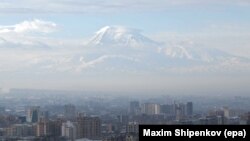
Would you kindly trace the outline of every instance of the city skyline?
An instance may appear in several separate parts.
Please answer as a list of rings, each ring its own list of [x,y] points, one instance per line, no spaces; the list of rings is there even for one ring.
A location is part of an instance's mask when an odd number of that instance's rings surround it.
[[[41,92],[44,95],[37,95],[39,92],[17,90],[8,95],[4,95],[0,100],[0,139],[5,140],[21,140],[21,139],[33,141],[38,140],[66,141],[95,140],[109,141],[116,140],[126,140],[138,141],[139,126],[144,125],[174,125],[191,125],[194,127],[198,125],[208,126],[209,125],[221,125],[217,127],[232,125],[243,126],[249,125],[250,121],[249,104],[250,97],[243,97],[239,96],[229,97],[205,97],[198,96],[188,97],[166,96],[136,97],[129,98],[125,96],[99,96],[91,94],[89,96],[83,95],[71,95],[59,93],[55,94],[51,94],[51,92]]]
[[[79,90],[110,91],[136,91],[145,92],[164,91],[180,94],[216,94],[231,95],[235,94],[246,95],[250,92],[248,85],[250,81],[250,51],[249,46],[250,30],[249,2],[244,0],[217,1],[179,0],[175,1],[163,0],[155,2],[147,0],[143,1],[109,1],[97,0],[93,1],[67,0],[36,1],[26,0],[21,2],[3,0],[0,5],[0,79],[0,88],[4,91],[13,88]]]

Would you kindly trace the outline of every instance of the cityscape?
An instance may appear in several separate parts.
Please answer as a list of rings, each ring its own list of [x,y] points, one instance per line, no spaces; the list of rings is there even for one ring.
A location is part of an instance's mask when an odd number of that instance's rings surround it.
[[[237,96],[231,97],[216,97],[210,98],[205,96],[203,97],[196,96],[188,97],[183,96],[179,97],[168,95],[160,95],[144,97],[136,96],[127,97],[122,95],[118,96],[86,92],[76,92],[41,90],[31,90],[13,89],[7,93],[1,94],[0,107],[0,139],[8,141],[16,140],[29,141],[106,141],[138,141],[139,125],[147,124],[166,125],[246,125],[250,124],[249,97],[241,97]]]

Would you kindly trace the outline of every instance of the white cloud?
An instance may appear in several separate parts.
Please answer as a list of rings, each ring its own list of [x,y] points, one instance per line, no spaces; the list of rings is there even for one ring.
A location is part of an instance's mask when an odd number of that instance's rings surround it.
[[[16,24],[10,25],[0,25],[0,48],[20,48],[25,49],[38,48],[42,49],[49,48],[54,45],[59,45],[60,40],[54,39],[49,37],[48,34],[54,32],[58,30],[58,25],[55,23],[50,21],[46,21],[38,19],[33,19],[35,20],[26,20]]]
[[[57,28],[58,27],[57,24],[54,23],[49,21],[45,21],[37,19],[32,20],[34,21],[24,21],[18,24],[7,26],[1,26],[0,24],[0,33],[32,33],[49,33],[54,32]]]

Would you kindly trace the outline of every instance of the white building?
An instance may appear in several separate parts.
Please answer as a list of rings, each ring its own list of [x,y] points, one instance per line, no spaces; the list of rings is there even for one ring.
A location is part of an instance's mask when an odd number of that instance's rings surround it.
[[[76,137],[76,133],[77,133],[75,124],[69,121],[67,121],[67,122],[62,124],[62,135],[63,137],[67,137],[69,140],[70,141],[75,141]]]

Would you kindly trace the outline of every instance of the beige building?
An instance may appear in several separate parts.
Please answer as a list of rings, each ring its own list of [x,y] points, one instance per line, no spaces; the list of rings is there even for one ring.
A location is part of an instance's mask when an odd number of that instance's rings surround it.
[[[100,138],[101,134],[101,122],[99,118],[97,117],[78,117],[77,120],[77,138],[81,138],[96,139]]]
[[[148,115],[155,115],[160,114],[160,105],[158,104],[150,103],[147,103],[143,104],[142,108],[142,112]]]

